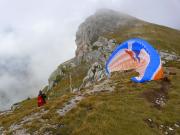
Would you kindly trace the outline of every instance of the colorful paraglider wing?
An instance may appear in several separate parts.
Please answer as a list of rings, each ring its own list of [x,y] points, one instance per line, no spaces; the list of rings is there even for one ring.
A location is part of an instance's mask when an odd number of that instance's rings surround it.
[[[133,39],[131,39],[119,45],[113,52],[106,63],[106,71],[109,76],[111,72],[117,71],[121,71],[133,69],[140,74],[138,75],[140,76],[131,78],[132,81],[137,82],[144,82],[152,80],[157,80],[163,77],[163,73],[162,69],[161,60],[159,55],[157,51],[147,42],[141,39],[137,38]]]

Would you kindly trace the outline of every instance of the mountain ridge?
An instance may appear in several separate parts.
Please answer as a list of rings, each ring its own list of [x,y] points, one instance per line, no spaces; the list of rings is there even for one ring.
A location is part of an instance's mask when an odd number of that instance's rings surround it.
[[[172,134],[180,134],[180,116],[179,118],[180,109],[178,108],[180,92],[180,86],[178,82],[180,81],[180,50],[179,46],[180,40],[180,31],[165,27],[145,22],[129,16],[110,10],[103,9],[86,19],[79,27],[76,36],[77,49],[75,58],[74,58],[59,65],[56,70],[52,73],[48,79],[49,83],[43,90],[48,96],[48,100],[45,106],[38,108],[36,104],[36,98],[28,99],[14,105],[10,111],[0,113],[0,133],[5,134],[20,134],[24,135],[31,134],[45,134],[82,135],[87,134],[92,135],[101,134],[105,135],[124,134]],[[119,73],[119,72],[113,73],[110,79],[107,78],[104,71],[104,64],[115,47],[120,43],[132,37],[137,37],[145,39],[153,45],[160,52],[163,62],[166,79],[141,84],[137,84],[130,81],[130,77],[137,74],[131,71]],[[122,19],[128,18],[122,21]]]

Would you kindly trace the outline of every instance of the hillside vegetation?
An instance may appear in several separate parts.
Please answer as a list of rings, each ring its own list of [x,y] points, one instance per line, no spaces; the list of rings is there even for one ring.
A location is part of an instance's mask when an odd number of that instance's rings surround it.
[[[180,135],[180,79],[180,60],[166,61],[166,63],[162,66],[166,76],[161,80],[142,83],[134,83],[129,79],[137,74],[131,71],[123,72],[114,72],[110,78],[105,77],[99,81],[92,80],[92,85],[85,87],[81,87],[91,67],[91,61],[82,61],[74,66],[63,69],[63,75],[56,74],[52,78],[53,85],[50,89],[49,86],[44,87],[43,91],[47,94],[48,99],[46,104],[41,107],[37,107],[37,98],[28,99],[18,103],[18,105],[13,109],[4,112],[0,112],[0,134],[9,135],[58,135]],[[109,40],[113,39],[116,41],[116,45],[130,38],[137,37],[143,38],[153,44],[156,49],[177,55],[180,55],[180,31],[162,26],[132,19],[133,24],[121,26],[112,32],[104,33],[97,36],[103,36]],[[68,106],[72,107],[63,115],[59,112]],[[79,46],[78,57],[82,54],[81,46]],[[72,92],[75,88],[78,91]],[[57,71],[61,71],[60,66]],[[84,51],[82,55],[86,55]],[[75,98],[74,102],[70,102]],[[99,50],[96,47],[95,50]],[[89,49],[88,51],[94,51]]]
[[[174,52],[180,55],[180,31],[163,26],[158,25],[145,22],[140,22],[136,23],[136,26],[129,27],[128,25],[125,27],[117,29],[114,33],[107,34],[104,36],[110,39],[112,39],[113,38],[117,40],[117,43],[121,43],[124,41],[125,41],[130,38],[135,38],[137,37],[142,38],[146,40],[152,44],[156,49],[161,50],[172,52]]]

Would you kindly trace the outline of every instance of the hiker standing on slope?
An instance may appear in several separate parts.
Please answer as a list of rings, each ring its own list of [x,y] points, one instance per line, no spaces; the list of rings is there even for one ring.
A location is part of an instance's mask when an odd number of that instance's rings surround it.
[[[37,101],[38,99],[38,107],[43,106],[46,102],[46,96],[40,89],[39,93]]]

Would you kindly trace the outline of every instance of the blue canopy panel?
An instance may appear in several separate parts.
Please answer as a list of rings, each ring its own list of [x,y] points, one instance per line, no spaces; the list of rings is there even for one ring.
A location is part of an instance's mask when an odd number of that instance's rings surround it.
[[[156,50],[146,41],[142,39],[138,38],[135,38],[128,40],[118,45],[114,51],[112,53],[106,63],[106,72],[109,77],[110,75],[110,73],[116,71],[121,71],[131,69],[133,69],[139,73],[139,75],[140,76],[131,78],[132,81],[137,82],[144,82],[152,80],[157,80],[163,77],[163,74],[161,61],[160,56]]]

